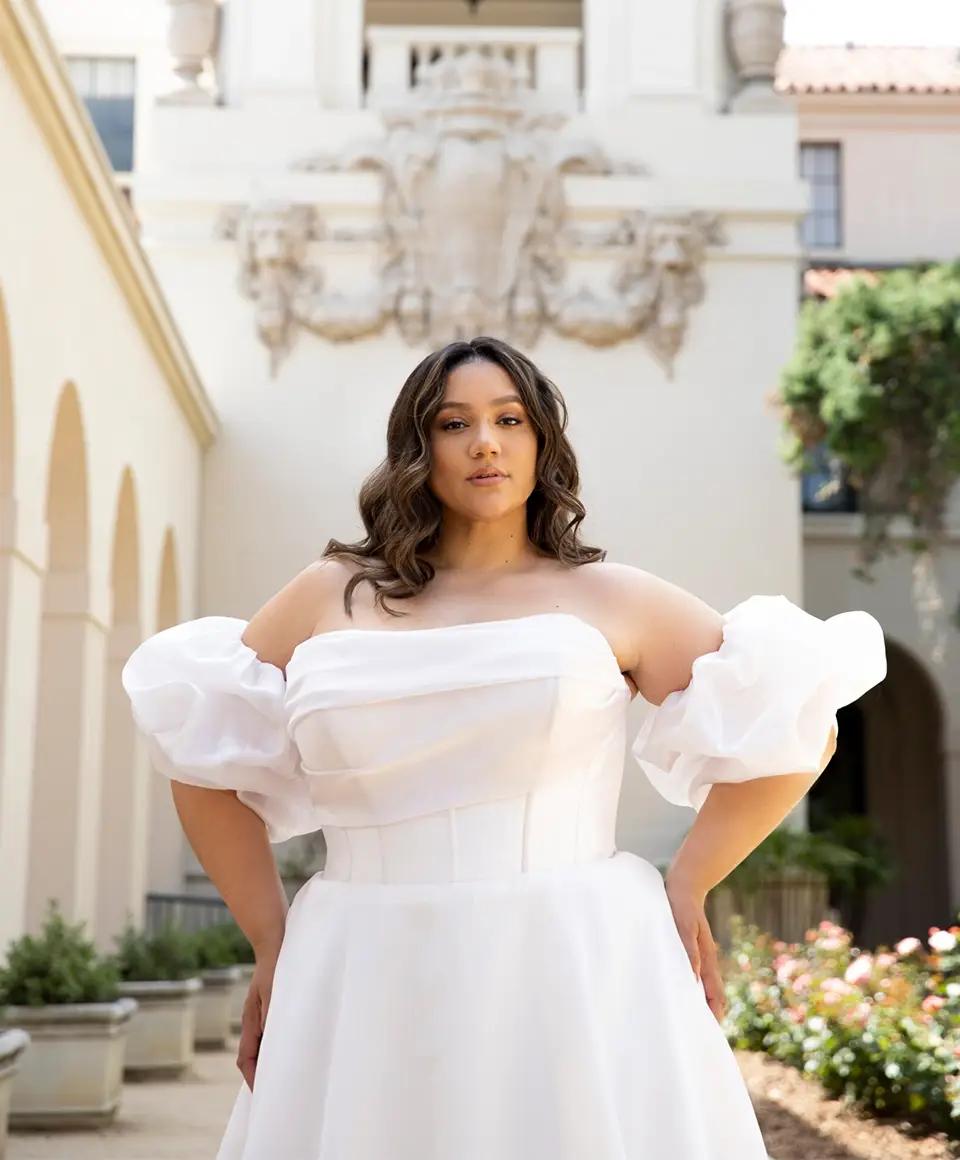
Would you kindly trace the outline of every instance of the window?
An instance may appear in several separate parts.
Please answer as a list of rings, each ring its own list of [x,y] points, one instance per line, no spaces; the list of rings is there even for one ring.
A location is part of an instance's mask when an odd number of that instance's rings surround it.
[[[801,475],[801,502],[803,512],[825,512],[829,511],[854,512],[859,510],[857,490],[848,482],[848,472],[831,454],[823,441],[811,450],[812,468]]]
[[[133,168],[134,138],[135,62],[132,58],[108,57],[78,57],[65,57],[67,69],[76,90],[86,107],[115,171],[119,173],[130,173]]]
[[[823,142],[802,142],[800,148],[800,176],[807,181],[810,191],[810,208],[801,225],[801,239],[805,248],[838,248],[842,246],[841,161],[841,147],[839,143]]]

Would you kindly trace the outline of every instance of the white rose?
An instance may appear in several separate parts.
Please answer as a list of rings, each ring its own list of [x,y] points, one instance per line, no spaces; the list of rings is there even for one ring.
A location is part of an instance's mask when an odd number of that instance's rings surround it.
[[[956,936],[949,931],[945,930],[939,930],[930,936],[928,941],[931,948],[939,953],[948,952],[954,949],[957,943]]]

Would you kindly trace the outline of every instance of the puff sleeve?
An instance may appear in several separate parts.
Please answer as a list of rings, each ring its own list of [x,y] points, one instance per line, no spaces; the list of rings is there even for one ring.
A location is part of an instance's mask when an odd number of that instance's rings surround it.
[[[143,735],[154,767],[171,779],[202,787],[236,790],[238,798],[264,820],[271,843],[316,830],[306,783],[300,769],[299,753],[287,729],[284,674],[279,668],[260,659],[254,650],[240,639],[248,621],[224,616],[207,616],[165,628],[142,642],[129,657],[122,670],[121,683],[130,701],[134,723]]]
[[[878,620],[863,610],[842,612],[824,620],[810,614],[781,595],[753,595],[724,614],[720,648],[695,658],[687,687],[669,694],[659,706],[650,706],[630,751],[656,790],[670,802],[700,810],[714,782],[740,782],[770,775],[818,771],[839,708],[852,702],[885,678],[887,666],[883,632]]]

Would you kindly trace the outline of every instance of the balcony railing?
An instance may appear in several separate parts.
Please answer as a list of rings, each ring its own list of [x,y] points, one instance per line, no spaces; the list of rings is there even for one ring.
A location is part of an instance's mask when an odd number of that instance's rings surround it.
[[[435,26],[400,26],[372,25],[367,27],[365,37],[366,51],[365,88],[368,107],[381,107],[400,99],[418,86],[425,65],[473,50],[506,61],[510,66],[519,87],[529,89],[560,107],[574,109],[578,107],[581,89],[581,30],[576,28],[500,27],[474,28]]]

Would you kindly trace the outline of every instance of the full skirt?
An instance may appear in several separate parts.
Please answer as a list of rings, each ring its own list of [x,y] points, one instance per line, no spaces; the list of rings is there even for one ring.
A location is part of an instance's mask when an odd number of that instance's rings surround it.
[[[310,879],[290,906],[252,1093],[242,1081],[216,1160],[765,1160],[766,1152],[753,1108],[730,1048],[692,971],[657,868],[631,852],[619,851],[609,858],[490,881],[391,884]]]

